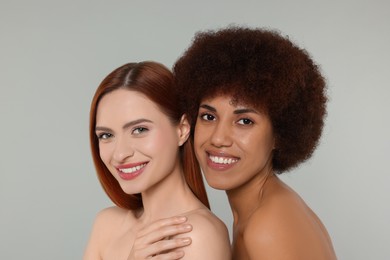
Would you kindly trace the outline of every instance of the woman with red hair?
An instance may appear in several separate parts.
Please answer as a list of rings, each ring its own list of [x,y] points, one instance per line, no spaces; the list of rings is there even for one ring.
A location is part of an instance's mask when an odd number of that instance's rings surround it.
[[[188,138],[190,134],[190,125],[177,101],[179,93],[174,85],[173,74],[164,66],[155,62],[128,63],[111,72],[102,82],[96,92],[92,101],[90,115],[90,139],[93,159],[99,179],[105,191],[116,206],[102,210],[97,217],[83,259],[127,259],[131,260],[142,259],[196,259],[225,260],[230,258],[230,246],[226,227],[210,210],[198,163],[193,152],[192,142]]]

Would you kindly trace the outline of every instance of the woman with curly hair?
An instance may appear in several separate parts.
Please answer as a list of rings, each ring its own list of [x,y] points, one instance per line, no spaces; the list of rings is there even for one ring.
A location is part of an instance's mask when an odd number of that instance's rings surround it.
[[[105,78],[97,89],[91,104],[90,121],[90,138],[92,155],[99,179],[106,193],[116,205],[101,211],[97,217],[83,259],[137,260],[144,259],[195,259],[225,260],[230,258],[230,245],[226,226],[210,210],[199,166],[194,155],[192,142],[188,139],[190,131],[189,123],[177,101],[178,92],[171,71],[161,64],[154,62],[127,63],[116,69]]]
[[[214,188],[226,191],[234,217],[232,249],[234,260],[252,259],[293,260],[327,260],[336,259],[331,240],[324,226],[316,215],[297,194],[280,179],[278,175],[290,170],[311,157],[320,139],[326,113],[326,83],[318,67],[307,52],[276,31],[241,27],[230,27],[220,30],[197,33],[192,44],[174,66],[174,74],[177,86],[182,94],[182,104],[186,109],[194,134],[194,142],[195,152],[208,184]]]

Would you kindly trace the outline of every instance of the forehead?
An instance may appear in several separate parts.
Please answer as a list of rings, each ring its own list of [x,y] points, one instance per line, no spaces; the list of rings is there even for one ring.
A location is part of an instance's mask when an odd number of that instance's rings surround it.
[[[200,105],[207,103],[211,104],[229,106],[233,108],[247,108],[252,109],[258,111],[262,111],[261,106],[257,105],[255,105],[247,101],[242,100],[235,96],[227,94],[213,95],[205,97],[201,100]]]
[[[126,105],[130,106],[131,105],[135,106],[145,102],[145,105],[153,105],[154,103],[142,93],[136,91],[123,89],[117,89],[102,96],[99,102],[98,107],[99,108],[113,107],[117,106]]]
[[[243,84],[239,82],[230,82],[232,83],[222,84],[223,85],[210,86],[207,91],[199,93],[198,99],[199,101],[210,100],[214,98],[222,96],[230,98],[231,105],[237,105],[249,107],[260,110],[263,110],[265,104],[259,100],[265,101],[264,98],[266,96],[256,93],[255,89]],[[257,91],[260,88],[256,88]]]
[[[135,117],[146,116],[150,117],[157,116],[162,116],[162,113],[157,105],[147,97],[141,93],[136,91],[122,89],[118,89],[104,95],[98,103],[96,116],[97,122],[99,119],[114,118],[126,118],[131,119]]]

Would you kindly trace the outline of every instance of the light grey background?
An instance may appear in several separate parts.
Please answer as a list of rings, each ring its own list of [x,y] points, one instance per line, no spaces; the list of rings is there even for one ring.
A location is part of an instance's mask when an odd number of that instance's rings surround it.
[[[320,146],[311,160],[282,178],[296,189],[321,218],[331,234],[339,259],[364,260],[370,259],[383,260],[390,259],[389,245],[390,228],[389,175],[390,125],[389,118],[390,2],[384,0],[364,1],[213,1],[209,0],[185,1],[106,1],[0,0],[0,137],[0,259],[81,259],[96,212],[111,204],[99,185],[91,161],[88,140],[88,117],[90,101],[97,86],[104,76],[118,66],[130,61],[157,60],[170,67],[189,44],[196,31],[221,27],[233,23],[244,25],[277,28],[311,53],[328,78],[330,99],[325,131]],[[209,190],[213,210],[231,227],[230,211],[224,193]]]

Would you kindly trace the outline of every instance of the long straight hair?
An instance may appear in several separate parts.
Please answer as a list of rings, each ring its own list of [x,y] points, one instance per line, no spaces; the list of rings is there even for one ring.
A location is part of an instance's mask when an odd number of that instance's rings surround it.
[[[131,210],[139,209],[143,207],[141,194],[128,194],[123,191],[118,182],[104,164],[100,157],[98,139],[95,133],[97,108],[102,97],[107,94],[117,89],[125,89],[139,92],[143,94],[159,106],[163,113],[169,118],[173,125],[179,124],[183,111],[178,102],[179,94],[177,89],[174,84],[173,76],[170,70],[160,63],[148,61],[137,63],[128,63],[116,69],[107,76],[106,76],[97,89],[91,103],[89,133],[92,156],[99,180],[106,193],[113,202],[119,207]],[[185,179],[195,196],[205,205],[210,208],[207,194],[205,189],[199,164],[195,157],[193,143],[191,137],[179,148],[181,164],[183,168]]]

